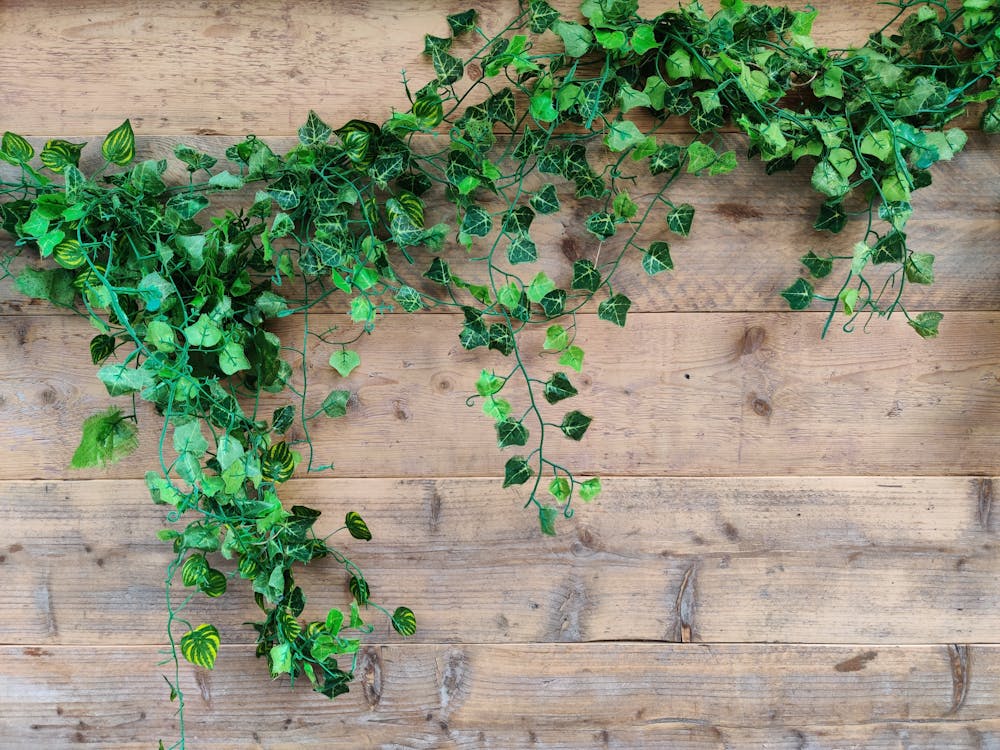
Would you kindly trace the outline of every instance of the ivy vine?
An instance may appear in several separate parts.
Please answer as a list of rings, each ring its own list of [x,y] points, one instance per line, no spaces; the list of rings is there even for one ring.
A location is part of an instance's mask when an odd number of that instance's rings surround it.
[[[403,79],[407,105],[381,124],[355,119],[333,128],[312,111],[298,132],[299,144],[283,155],[253,135],[215,155],[178,144],[172,155],[187,167],[187,184],[165,184],[166,159],[135,161],[135,138],[128,119],[101,142],[102,166],[86,175],[79,167],[85,144],[51,139],[40,149],[11,131],[3,134],[0,157],[19,172],[0,181],[2,228],[46,262],[23,268],[15,280],[22,293],[74,310],[95,327],[89,353],[110,396],[129,396],[132,403],[87,418],[72,467],[103,466],[136,448],[137,399],[148,401],[163,418],[158,467],[146,475],[153,501],[171,507],[161,537],[176,553],[166,576],[171,699],[177,699],[184,747],[179,659],[212,669],[222,636],[213,625],[184,620],[183,609],[196,593],[218,598],[235,576],[250,580],[262,619],[252,625],[271,674],[306,680],[330,699],[348,690],[368,607],[380,611],[403,637],[417,630],[413,611],[376,605],[361,569],[328,542],[338,530],[367,541],[372,534],[358,513],[348,512],[340,529],[317,531],[318,510],[282,503],[280,488],[297,470],[321,471],[309,435],[312,420],[345,416],[351,392],[331,389],[317,410],[307,408],[306,362],[315,346],[335,344],[330,369],[346,377],[361,361],[351,342],[374,330],[382,313],[452,308],[463,313],[458,338],[464,349],[488,348],[507,358],[508,365],[482,371],[469,398],[493,421],[498,447],[514,451],[504,464],[503,486],[522,486],[545,534],[573,512],[573,498],[591,502],[602,489],[599,477],[580,478],[548,456],[546,440],[584,438],[592,417],[562,404],[575,395],[586,352],[576,343],[577,314],[595,301],[598,319],[624,327],[632,301],[612,283],[619,265],[632,255],[651,277],[673,269],[669,238],[690,233],[696,210],[674,194],[681,177],[723,175],[737,167],[736,154],[722,145],[723,129],[736,126],[769,174],[805,165],[817,195],[816,231],[832,233],[859,226],[841,255],[802,255],[805,272],[781,293],[792,309],[826,306],[826,330],[840,313],[846,331],[861,317],[903,315],[920,337],[937,336],[941,312],[907,310],[906,288],[934,282],[934,254],[907,243],[912,192],[931,184],[931,166],[962,151],[967,135],[949,123],[978,104],[984,133],[1000,132],[998,0],[899,0],[895,16],[856,50],[819,48],[810,35],[816,13],[728,0],[711,16],[697,2],[644,19],[635,0],[584,0],[581,19],[565,18],[543,0],[529,0],[498,35],[484,34],[474,9],[448,17],[449,37],[426,35],[424,52],[435,77],[418,89]],[[564,212],[566,204],[585,206],[593,253],[574,262],[570,279],[554,279],[533,267],[543,250],[531,236],[536,216]],[[324,621],[303,621],[306,594],[294,581],[295,566],[329,557],[345,569],[350,604],[330,609]],[[346,298],[353,333],[310,328],[310,311],[333,294]],[[556,363],[547,374],[528,371],[521,333],[544,325],[544,347]],[[281,341],[267,323],[293,314],[303,321],[302,341]],[[239,210],[211,211],[213,195],[253,190],[253,201]],[[836,272],[844,278],[836,295],[821,296],[810,281]],[[264,394],[287,394],[288,404],[262,414]],[[677,119],[695,131],[694,137],[666,134],[665,124]],[[634,188],[640,176],[657,180],[653,194],[640,196]],[[646,226],[658,226],[653,242],[640,239]]]

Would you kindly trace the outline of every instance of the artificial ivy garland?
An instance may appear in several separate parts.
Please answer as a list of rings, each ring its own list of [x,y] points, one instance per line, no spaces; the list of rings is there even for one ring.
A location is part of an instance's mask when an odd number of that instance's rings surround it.
[[[350,392],[333,389],[314,413],[307,410],[305,382],[291,384],[296,365],[304,376],[310,343],[334,341],[334,331],[310,331],[308,311],[331,295],[345,295],[353,322],[369,333],[383,311],[457,308],[465,318],[457,337],[465,349],[487,347],[510,359],[509,368],[482,371],[471,397],[494,422],[498,446],[525,449],[506,460],[503,486],[523,485],[548,535],[576,497],[589,502],[601,491],[600,478],[579,479],[543,451],[550,434],[583,439],[592,419],[577,409],[562,411],[585,357],[575,340],[576,313],[596,298],[598,318],[624,327],[631,301],[611,284],[619,264],[634,255],[651,277],[673,268],[668,237],[690,233],[695,209],[667,195],[682,175],[722,175],[737,167],[734,151],[720,151],[720,130],[735,124],[770,174],[804,164],[819,195],[815,230],[838,233],[850,222],[863,227],[843,255],[801,257],[811,278],[842,271],[844,281],[835,297],[820,296],[806,277],[781,292],[792,309],[827,305],[828,322],[902,313],[920,337],[937,336],[941,313],[910,314],[903,301],[907,285],[932,283],[934,255],[908,247],[906,229],[912,192],[931,183],[930,167],[962,150],[967,136],[948,123],[983,101],[982,131],[1000,132],[998,0],[900,2],[897,15],[857,50],[818,48],[809,34],[816,13],[725,0],[711,17],[696,2],[649,19],[638,16],[636,0],[585,0],[582,22],[566,19],[543,0],[531,0],[498,35],[483,34],[473,10],[447,17],[451,36],[424,38],[435,79],[415,92],[403,80],[410,106],[380,124],[353,119],[335,130],[312,111],[298,133],[300,144],[282,156],[253,136],[225,150],[229,164],[181,144],[173,151],[190,175],[187,185],[165,185],[166,160],[134,161],[134,135],[128,120],[103,139],[104,166],[89,175],[78,169],[84,144],[51,139],[39,153],[21,135],[3,134],[0,157],[21,173],[0,183],[2,228],[55,265],[23,268],[15,281],[23,293],[78,311],[97,329],[89,353],[110,396],[132,395],[132,411],[113,408],[86,419],[73,467],[103,466],[136,447],[135,397],[149,401],[164,418],[159,467],[146,475],[153,501],[172,506],[162,537],[176,553],[166,576],[172,699],[178,699],[183,748],[183,697],[179,683],[179,657],[211,670],[221,638],[214,625],[188,623],[180,614],[195,592],[218,598],[236,575],[250,580],[263,620],[253,624],[271,675],[304,678],[329,698],[348,691],[367,606],[380,610],[403,637],[417,630],[412,610],[375,605],[362,571],[315,530],[319,511],[282,504],[278,490],[300,463],[317,472],[307,425],[316,418],[345,416]],[[540,253],[530,231],[535,216],[560,212],[569,201],[586,207],[595,253],[574,263],[571,280],[530,271]],[[294,581],[294,566],[330,556],[345,568],[352,603],[319,621],[300,620],[307,597]],[[539,324],[559,365],[542,378],[527,371],[518,334]],[[253,187],[257,193],[249,207],[212,216],[209,195]],[[303,342],[284,342],[266,328],[268,321],[294,314],[304,319]],[[361,363],[345,340],[329,363],[343,377]],[[641,171],[656,177],[656,192],[642,201],[628,191]],[[669,118],[681,118],[698,133],[688,140],[659,134]],[[349,511],[342,528],[359,540],[372,538],[362,517]],[[293,401],[265,415],[259,405],[262,394],[290,394]],[[640,229],[659,221],[658,240],[640,242]],[[172,596],[178,574],[188,593],[180,604]],[[515,383],[526,389],[520,404],[507,400]],[[303,439],[286,435],[298,423]]]

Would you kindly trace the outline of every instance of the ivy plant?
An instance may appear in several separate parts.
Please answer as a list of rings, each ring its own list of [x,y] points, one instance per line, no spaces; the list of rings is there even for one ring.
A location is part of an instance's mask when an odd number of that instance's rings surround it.
[[[817,13],[728,0],[711,16],[696,2],[645,19],[634,0],[585,0],[575,16],[566,18],[543,0],[529,0],[498,34],[483,33],[474,9],[447,17],[448,35],[424,37],[429,81],[417,89],[403,76],[404,104],[382,123],[352,119],[336,127],[309,111],[294,147],[282,154],[254,135],[212,155],[179,143],[172,156],[187,168],[185,184],[165,183],[166,159],[139,160],[129,120],[103,138],[99,168],[80,169],[85,144],[56,139],[39,146],[9,131],[1,138],[0,158],[16,169],[0,182],[0,220],[16,249],[41,259],[16,274],[20,291],[78,312],[96,329],[88,352],[109,395],[131,401],[87,418],[72,467],[104,466],[135,449],[138,400],[148,401],[163,419],[159,464],[146,475],[153,501],[171,507],[161,537],[175,552],[166,577],[171,697],[183,708],[178,661],[212,669],[223,636],[213,624],[185,621],[183,609],[195,594],[219,598],[234,577],[249,579],[261,616],[252,626],[271,675],[305,680],[329,698],[348,690],[368,609],[380,611],[403,637],[417,630],[413,611],[376,605],[361,569],[327,541],[338,530],[365,541],[373,535],[360,515],[348,511],[340,530],[323,526],[318,510],[282,502],[282,485],[297,471],[328,471],[315,458],[309,428],[313,420],[346,416],[352,393],[330,389],[317,409],[307,407],[305,365],[312,347],[334,344],[329,376],[346,376],[363,363],[351,344],[391,311],[456,310],[460,346],[497,352],[470,389],[504,452],[502,485],[521,487],[545,534],[602,491],[599,477],[577,477],[545,451],[553,439],[583,440],[592,421],[585,408],[569,408],[586,355],[576,338],[582,309],[615,327],[625,327],[632,301],[613,281],[622,262],[638,262],[651,277],[673,269],[670,241],[693,232],[695,210],[680,191],[686,180],[724,175],[737,167],[736,153],[724,147],[723,130],[734,127],[746,135],[747,157],[761,159],[768,174],[795,168],[808,171],[816,196],[816,232],[854,232],[839,255],[802,254],[805,273],[780,293],[794,310],[826,306],[825,332],[839,313],[848,331],[858,318],[902,314],[920,337],[937,336],[942,313],[907,309],[906,288],[933,283],[935,254],[907,242],[912,193],[932,183],[932,167],[962,151],[967,135],[948,123],[978,107],[983,132],[1000,131],[1000,1],[899,1],[894,18],[857,49],[819,47],[810,34]],[[594,240],[568,278],[552,279],[537,264],[548,249],[532,235],[537,216],[568,213],[583,210],[583,228]],[[344,568],[349,605],[331,608],[323,621],[302,620],[307,596],[295,582],[295,569],[327,557]],[[342,297],[352,333],[311,329],[309,312],[332,295]],[[550,370],[529,372],[523,332],[541,327]],[[292,314],[301,320],[306,334],[300,342],[282,341],[267,324]],[[236,191],[249,200],[238,210],[213,210],[213,197]],[[818,295],[812,281],[839,272],[843,279],[836,295]],[[288,403],[267,414],[259,406],[264,395],[284,395]],[[664,134],[677,119],[693,136]],[[639,177],[656,185],[649,195],[635,189]]]

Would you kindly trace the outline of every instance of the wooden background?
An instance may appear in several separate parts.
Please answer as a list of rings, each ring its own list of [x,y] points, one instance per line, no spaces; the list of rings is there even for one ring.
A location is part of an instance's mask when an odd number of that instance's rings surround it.
[[[519,494],[498,489],[503,466],[486,419],[463,403],[478,370],[496,359],[458,347],[456,320],[391,315],[359,347],[364,363],[347,381],[356,394],[348,417],[318,432],[317,445],[339,467],[333,478],[292,481],[285,497],[322,509],[331,522],[353,507],[369,521],[377,541],[345,543],[383,602],[407,602],[419,615],[420,633],[405,643],[382,625],[367,642],[352,692],[334,702],[268,679],[242,623],[255,615],[243,591],[193,609],[219,626],[225,642],[214,673],[185,669],[189,748],[886,748],[1000,748],[1000,552],[993,475],[1000,473],[1000,168],[995,142],[973,131],[965,153],[935,169],[935,185],[919,192],[912,247],[937,254],[937,283],[911,297],[914,307],[945,310],[941,338],[923,342],[898,318],[820,340],[823,312],[788,314],[776,294],[797,272],[797,256],[855,241],[850,226],[841,239],[815,235],[809,228],[818,203],[804,173],[767,179],[754,164],[721,181],[684,180],[675,191],[699,210],[692,238],[671,243],[678,270],[663,281],[646,279],[633,261],[620,285],[636,302],[624,334],[586,314],[580,321],[587,359],[578,406],[596,417],[589,435],[566,456],[576,470],[605,475],[605,494],[550,538],[540,538]],[[158,660],[164,640],[163,571],[171,555],[154,535],[165,523],[140,481],[154,455],[158,419],[147,411],[139,456],[104,473],[67,471],[82,419],[109,402],[87,359],[87,323],[21,297],[7,280],[0,292],[0,748],[150,747],[177,734]],[[143,155],[166,156],[180,140],[216,153],[250,131],[287,145],[310,106],[332,124],[354,116],[378,120],[403,103],[399,70],[423,81],[422,33],[446,33],[443,15],[467,7],[452,0],[259,1],[93,0],[70,3],[0,0],[1,128],[36,137],[98,137],[130,116]],[[822,1],[815,36],[826,46],[859,43],[891,13],[870,0]],[[556,224],[540,237],[550,273],[565,279],[571,261],[594,251],[585,234]],[[303,578],[316,610],[344,601],[341,573],[317,564]],[[515,2],[503,0],[484,13],[488,30],[513,13]],[[319,356],[309,382],[336,386]]]

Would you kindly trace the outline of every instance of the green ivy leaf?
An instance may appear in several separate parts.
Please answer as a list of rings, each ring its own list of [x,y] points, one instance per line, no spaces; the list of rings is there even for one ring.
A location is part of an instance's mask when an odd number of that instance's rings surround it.
[[[630,42],[633,49],[636,54],[641,55],[659,46],[655,38],[653,26],[647,24],[643,24],[636,27],[632,34]]]
[[[545,383],[543,389],[543,395],[548,403],[554,404],[564,399],[575,396],[578,392],[564,373],[558,372],[552,375]],[[582,360],[582,351],[581,353],[581,362]]]
[[[553,318],[562,314],[565,309],[565,304],[568,296],[566,291],[561,289],[553,289],[541,298],[539,303],[548,318]]]
[[[534,242],[526,232],[518,232],[512,239],[507,249],[507,258],[511,264],[517,264],[537,261],[538,256],[537,253],[537,248]]]
[[[472,31],[475,27],[477,17],[477,13],[475,9],[470,9],[463,12],[447,16],[447,22],[454,36],[457,36]]]
[[[549,3],[544,0],[530,0],[529,5],[530,16],[529,17],[529,25],[532,32],[538,34],[542,33],[551,27],[553,23],[559,19],[559,12],[552,7]]]
[[[528,430],[521,421],[509,419],[504,419],[495,425],[498,447],[502,449],[511,445],[523,446],[527,443],[528,435]]]
[[[938,327],[943,317],[942,313],[934,311],[927,311],[919,314],[913,319],[908,320],[908,324],[923,338],[929,338],[936,337],[939,332]]]
[[[605,145],[613,152],[622,152],[645,141],[646,137],[634,122],[627,120],[622,120],[611,123],[608,132],[604,138]]]
[[[598,307],[598,317],[603,320],[609,321],[620,327],[624,327],[626,320],[627,313],[631,305],[631,300],[623,294],[619,293],[600,303]]]
[[[710,146],[699,141],[693,141],[687,148],[688,163],[687,168],[687,172],[693,174],[698,172],[714,163],[717,159],[717,155],[714,149]]]
[[[451,283],[452,278],[449,266],[447,262],[439,257],[435,257],[430,266],[423,276],[433,282],[443,285],[447,285]]]
[[[674,266],[671,256],[668,243],[660,241],[656,241],[651,244],[648,250],[643,253],[642,262],[642,266],[646,273],[651,276],[667,270],[673,270]]]
[[[123,364],[104,365],[98,372],[97,376],[105,385],[110,396],[116,396],[141,391],[154,385],[153,375],[147,370],[130,368]]]
[[[570,499],[572,490],[569,480],[565,477],[555,477],[550,483],[548,487],[548,492],[560,502],[564,503]]]
[[[695,213],[694,207],[685,203],[677,206],[670,211],[666,218],[666,222],[667,226],[670,231],[683,237],[688,237]]]
[[[449,53],[439,47],[434,47],[431,51],[432,64],[440,84],[446,86],[456,82],[464,75],[464,68],[462,60],[449,54]]]
[[[491,214],[484,209],[477,205],[473,204],[467,209],[460,226],[460,232],[468,235],[482,237],[488,235],[493,227],[493,222]]]
[[[589,232],[602,241],[607,239],[614,235],[617,228],[614,215],[604,212],[596,212],[587,218],[585,225]]]
[[[555,186],[550,183],[546,183],[543,187],[530,198],[529,202],[532,208],[539,214],[551,214],[559,211],[560,205]]]
[[[843,306],[844,313],[849,316],[854,316],[855,308],[859,294],[857,289],[843,289],[839,295],[839,298]]]
[[[551,30],[560,37],[563,41],[566,54],[572,57],[579,58],[586,54],[594,40],[593,33],[579,23],[556,20],[549,25]]]
[[[581,483],[579,493],[582,500],[586,502],[590,502],[599,495],[602,489],[600,478],[595,477]]]
[[[179,454],[187,452],[199,457],[203,455],[209,446],[201,430],[201,420],[194,418],[186,418],[186,420],[175,424],[173,435],[173,448]]]
[[[360,365],[360,357],[355,350],[344,349],[330,354],[329,363],[342,377],[347,377],[356,367]]]
[[[831,273],[833,268],[833,260],[830,258],[822,258],[816,255],[814,251],[810,251],[800,258],[800,262],[806,267],[814,278],[821,278],[825,277]]]
[[[560,428],[565,435],[571,439],[577,441],[581,440],[592,422],[592,418],[578,411],[574,410],[564,415]]]
[[[601,275],[592,262],[588,259],[577,259],[573,265],[573,271],[572,288],[594,292],[598,290],[601,284]]]
[[[345,526],[353,538],[365,541],[370,541],[372,537],[371,533],[366,523],[357,512],[351,511],[346,514],[345,519]]]
[[[559,513],[558,509],[547,506],[539,506],[539,516],[540,528],[543,534],[551,536],[556,536],[554,523]]]
[[[533,476],[534,472],[524,457],[520,456],[514,456],[507,460],[505,467],[505,475],[503,483],[504,488],[516,485],[521,485],[525,483]]]
[[[333,390],[329,394],[322,403],[321,408],[327,417],[334,418],[345,416],[347,412],[347,405],[352,393],[348,390]]]
[[[71,460],[70,468],[104,467],[121,459],[134,452],[138,445],[136,424],[132,421],[125,419],[117,407],[111,407],[107,411],[90,416],[84,421],[81,440]]]
[[[28,297],[47,300],[59,306],[66,307],[72,306],[76,298],[76,291],[73,285],[74,276],[72,272],[62,268],[39,270],[29,267],[24,267],[16,278],[16,283],[19,290]]]
[[[244,179],[227,171],[222,171],[212,176],[208,182],[209,186],[217,189],[226,190],[236,190],[244,187]]]
[[[840,199],[826,201],[821,205],[819,214],[814,224],[814,228],[818,231],[828,231],[832,233],[839,233],[845,225],[848,217]]]
[[[110,132],[102,143],[102,154],[107,161],[120,166],[128,165],[135,158],[135,140],[130,122],[127,118],[121,125]]]
[[[504,387],[506,380],[484,369],[477,380],[476,385],[476,390],[480,396],[487,397],[498,392]]]
[[[559,364],[567,366],[572,368],[578,372],[582,371],[582,366],[584,355],[584,350],[575,345],[571,345],[563,352],[559,359]]]
[[[799,278],[790,286],[780,293],[787,301],[792,310],[802,310],[807,308],[810,304],[814,295],[814,290],[811,284],[804,279]]]
[[[568,346],[569,342],[568,334],[564,327],[560,325],[552,325],[547,330],[545,340],[543,344],[543,349],[548,350],[562,351]]]
[[[192,346],[200,348],[210,348],[215,346],[222,340],[223,332],[209,316],[203,313],[201,314],[196,322],[184,328],[183,333],[187,342]]]
[[[220,369],[227,375],[232,375],[237,372],[251,369],[251,364],[247,358],[242,345],[234,341],[230,341],[225,344],[219,354]]]
[[[923,284],[932,284],[934,280],[933,265],[935,255],[928,253],[912,253],[907,259],[904,266],[906,278],[912,283]]]
[[[303,145],[310,147],[318,146],[326,143],[332,134],[332,128],[320,119],[320,117],[311,109],[308,114],[306,122],[298,129],[298,138]]]
[[[850,185],[848,180],[830,160],[826,159],[817,163],[812,174],[811,184],[817,191],[832,198],[839,198],[848,192]]]
[[[202,624],[186,633],[181,639],[180,648],[183,657],[190,663],[210,670],[214,668],[214,664],[218,653],[221,640],[217,629],[209,624]]]

